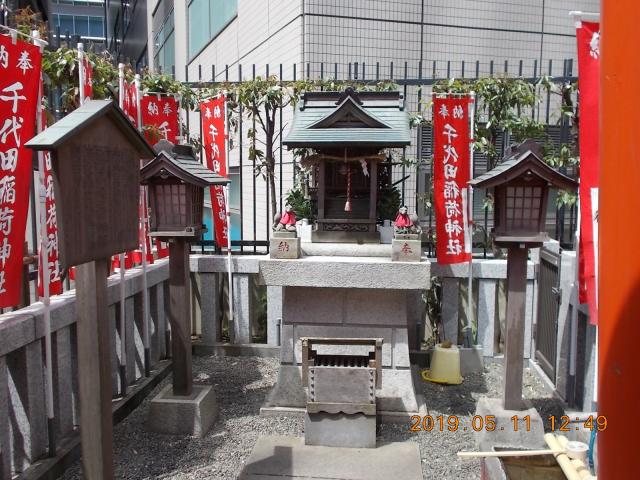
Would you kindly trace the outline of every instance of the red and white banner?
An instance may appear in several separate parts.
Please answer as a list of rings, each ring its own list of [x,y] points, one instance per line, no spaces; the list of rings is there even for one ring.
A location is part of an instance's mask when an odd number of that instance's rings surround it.
[[[124,91],[122,92],[124,96],[123,101],[123,110],[129,119],[136,128],[138,127],[138,105],[137,98],[138,92],[135,83],[128,83],[125,79],[124,84]]]
[[[580,210],[579,259],[578,265],[579,272],[579,302],[589,304],[590,322],[597,325],[597,250],[594,243],[597,236],[597,202],[594,206],[593,198],[598,198],[599,178],[599,105],[600,51],[599,47],[600,31],[599,23],[589,22],[582,22],[577,31],[579,78],[579,107],[580,129],[579,141],[580,157],[580,186],[579,190]]]
[[[216,173],[224,177],[228,176],[226,144],[226,99],[223,95],[201,103],[200,107],[201,111],[203,139],[203,145],[206,157],[207,167]],[[219,248],[227,248],[229,231],[228,225],[226,200],[223,186],[216,185],[211,187],[210,192],[216,244]]]
[[[43,155],[43,184],[40,194],[44,199],[44,203],[41,199],[40,205],[44,205],[44,209],[39,214],[45,216],[44,222],[46,226],[44,247],[46,252],[46,258],[48,263],[49,283],[49,295],[57,295],[62,293],[63,289],[62,280],[60,274],[58,243],[58,231],[53,182],[51,159],[50,152],[42,152],[38,154]],[[43,268],[44,264],[42,248],[39,253],[38,272],[38,297],[44,297],[43,276]],[[42,97],[38,128],[39,132],[47,128],[46,113],[44,107],[44,97]],[[40,94],[43,95],[43,85],[41,80],[40,85]]]
[[[178,101],[172,96],[145,95],[141,98],[142,122],[145,127],[150,126],[154,127],[161,138],[156,138],[151,132],[147,131],[145,135],[148,141],[153,145],[163,138],[174,144],[178,144],[180,140],[180,136],[178,110]]]
[[[446,264],[469,262],[471,256],[470,249],[465,247],[465,238],[468,234],[467,183],[470,179],[470,141],[469,106],[471,101],[470,97],[450,97],[444,98],[434,97],[433,116],[434,140],[433,144],[434,204],[436,223],[436,254],[439,263]]]
[[[34,136],[35,128],[41,65],[41,53],[38,47],[19,40],[13,41],[11,37],[0,35],[0,308],[17,305],[20,301],[21,280],[23,261],[23,251],[29,199],[29,193],[32,170],[32,151],[22,146]]]
[[[83,74],[81,78],[83,78],[83,93],[85,99],[91,99],[93,95],[93,68],[88,59],[85,53],[81,61],[80,66],[83,70]]]

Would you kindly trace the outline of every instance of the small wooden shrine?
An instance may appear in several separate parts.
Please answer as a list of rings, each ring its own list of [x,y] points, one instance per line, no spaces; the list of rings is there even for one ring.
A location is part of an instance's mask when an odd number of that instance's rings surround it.
[[[410,144],[411,139],[408,115],[404,109],[403,96],[398,92],[357,92],[351,86],[343,92],[308,92],[303,95],[296,109],[292,127],[283,142],[289,148],[306,148],[314,151],[303,160],[313,167],[316,181],[317,227],[312,236],[313,242],[379,242],[379,235],[377,231],[378,163],[386,160],[387,156],[383,149],[404,147]]]

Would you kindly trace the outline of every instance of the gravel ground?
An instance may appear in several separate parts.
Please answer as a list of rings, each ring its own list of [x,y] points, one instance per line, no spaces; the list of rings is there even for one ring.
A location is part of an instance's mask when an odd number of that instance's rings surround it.
[[[303,420],[295,417],[260,417],[259,410],[277,377],[278,360],[253,357],[194,357],[194,373],[196,381],[215,385],[220,414],[211,432],[200,440],[184,436],[167,436],[146,432],[145,425],[148,403],[170,379],[158,386],[132,414],[114,428],[114,452],[116,477],[120,479],[235,479],[249,455],[258,437],[262,435],[282,435],[303,436]],[[381,427],[377,442],[416,441],[420,446],[424,479],[462,480],[479,478],[479,461],[458,461],[456,451],[474,449],[473,432],[455,431],[437,431],[413,433],[409,431],[409,425],[385,425]],[[427,401],[430,415],[458,416],[461,425],[470,423],[477,399],[486,395],[500,398],[502,386],[502,367],[494,364],[486,367],[484,374],[468,375],[460,386],[443,386],[421,381],[416,388],[422,391]],[[538,378],[527,370],[524,377],[524,395],[531,399],[544,418],[552,413],[561,415],[561,405],[547,394]],[[64,474],[63,480],[82,479],[80,466],[78,462]]]

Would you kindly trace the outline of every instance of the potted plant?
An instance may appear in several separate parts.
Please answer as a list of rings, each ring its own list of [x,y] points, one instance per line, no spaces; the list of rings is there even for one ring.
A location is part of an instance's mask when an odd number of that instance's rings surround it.
[[[297,227],[299,236],[303,242],[307,242],[311,241],[312,224],[314,217],[313,206],[311,200],[305,197],[304,191],[298,188],[291,189],[286,197],[286,203],[292,207],[299,221]]]

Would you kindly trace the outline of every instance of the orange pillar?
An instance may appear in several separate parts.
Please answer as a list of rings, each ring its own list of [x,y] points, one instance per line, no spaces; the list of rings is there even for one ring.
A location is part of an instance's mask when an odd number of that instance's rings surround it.
[[[640,401],[638,394],[640,382],[640,217],[640,64],[637,60],[640,49],[640,26],[637,0],[602,0],[601,51],[600,179],[599,244],[599,414],[606,416],[608,423],[607,429],[598,434],[598,479],[609,480],[640,478],[637,443],[637,411]]]

